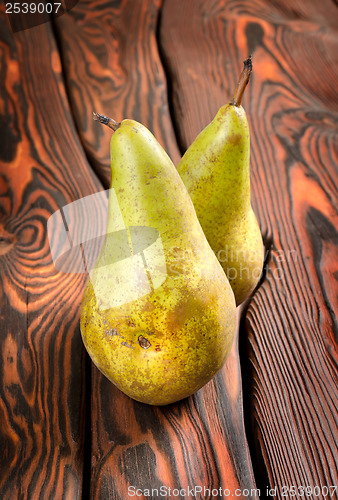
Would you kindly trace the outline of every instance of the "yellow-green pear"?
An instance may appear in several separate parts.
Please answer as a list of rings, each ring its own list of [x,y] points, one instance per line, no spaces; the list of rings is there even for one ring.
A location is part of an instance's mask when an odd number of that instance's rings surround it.
[[[111,141],[111,188],[109,197],[107,234],[99,257],[91,271],[82,301],[81,320],[81,331],[84,344],[94,363],[104,375],[122,391],[136,400],[153,405],[165,405],[189,396],[206,384],[222,367],[233,342],[236,328],[236,308],[234,295],[225,274],[210,247],[199,223],[189,195],[173,163],[148,129],[133,120],[125,119],[119,124],[97,113],[95,118],[115,129]]]
[[[240,103],[252,70],[252,64],[250,56],[244,63],[244,68],[240,76],[233,99],[230,103],[221,107],[213,120],[197,137],[185,153],[176,167],[189,193],[205,235],[210,245],[222,266],[228,278],[235,295],[237,306],[250,296],[260,279],[264,260],[264,247],[259,226],[251,205],[250,188],[250,141],[249,128],[245,112]]]

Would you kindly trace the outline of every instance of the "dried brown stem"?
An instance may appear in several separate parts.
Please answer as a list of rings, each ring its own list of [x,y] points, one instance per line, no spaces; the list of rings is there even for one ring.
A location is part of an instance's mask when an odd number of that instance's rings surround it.
[[[96,121],[98,121],[103,124],[106,125],[114,131],[116,131],[122,123],[117,122],[111,118],[108,117],[99,113],[93,112],[93,119]]]
[[[232,105],[239,106],[241,105],[243,95],[246,87],[249,81],[252,71],[252,59],[251,54],[244,62],[244,66],[243,70],[240,75],[234,94],[233,98],[231,102]]]

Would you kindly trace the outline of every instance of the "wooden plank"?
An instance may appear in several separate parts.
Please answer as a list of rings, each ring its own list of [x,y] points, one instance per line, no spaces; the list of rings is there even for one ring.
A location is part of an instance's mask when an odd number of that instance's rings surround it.
[[[337,10],[332,2],[299,1],[295,2],[232,1],[172,1],[164,3],[160,38],[166,66],[172,80],[173,110],[180,143],[186,149],[197,134],[213,117],[220,106],[230,99],[242,60],[253,52],[254,73],[244,99],[250,125],[252,142],[252,196],[254,209],[259,219],[268,252],[264,280],[243,312],[241,357],[244,373],[247,420],[255,462],[264,464],[255,468],[257,484],[266,496],[266,484],[277,488],[274,498],[291,497],[290,488],[306,486],[311,497],[325,498],[325,486],[338,485],[337,420],[337,244],[337,149],[334,141],[337,118],[336,69],[338,61],[337,33],[332,20],[337,18]],[[302,489],[294,491],[301,497]]]
[[[84,0],[69,12],[54,21],[60,46],[67,87],[74,117],[81,140],[93,167],[107,188],[110,181],[110,167],[109,148],[110,134],[91,119],[92,111],[100,112],[119,121],[125,118],[131,118],[147,125],[150,130],[176,163],[180,156],[170,118],[167,97],[167,87],[156,40],[156,31],[161,0],[147,0],[142,2],[133,0],[105,1]]]
[[[257,498],[242,424],[240,377],[236,348],[234,348],[223,370],[208,384],[193,396],[178,403],[162,407],[153,407],[133,401],[121,393],[104,378],[93,374],[93,416],[97,417],[93,424],[93,468],[91,486],[91,498],[124,498],[137,493],[139,498],[156,498],[162,496],[166,498],[183,498],[188,495],[189,487],[197,497],[201,487],[205,498],[213,492],[213,496],[222,494],[234,495],[236,490],[239,498],[245,498],[239,493],[246,488],[251,492],[251,498]]]
[[[76,133],[65,92],[59,55],[50,24],[46,24],[12,35],[2,5],[0,20],[1,79],[0,84],[1,136],[0,159],[0,308],[0,499],[81,499],[84,461],[85,395],[84,351],[79,330],[79,306],[86,279],[86,274],[73,274],[57,271],[53,264],[47,236],[47,221],[53,213],[66,204],[100,189],[100,185],[88,166]]]
[[[228,488],[233,495],[236,489],[254,489],[250,460],[243,430],[239,364],[236,343],[225,368],[214,380],[194,396],[180,403],[161,408],[148,406],[131,400],[118,390],[93,367],[92,378],[92,449],[91,498],[126,498],[138,488],[139,498],[146,498],[146,490],[153,488],[166,493],[166,498],[172,498],[172,490],[200,487],[212,490]],[[161,2],[149,0],[145,2],[117,2],[97,7],[97,3],[84,2],[58,20],[56,25],[65,64],[69,95],[85,150],[106,186],[109,178],[109,132],[88,121],[84,110],[97,109],[119,120],[125,116],[137,119],[150,128],[177,162],[179,155],[173,135],[168,106],[166,102],[167,89],[156,40],[156,23]],[[254,491],[251,497],[256,498]]]

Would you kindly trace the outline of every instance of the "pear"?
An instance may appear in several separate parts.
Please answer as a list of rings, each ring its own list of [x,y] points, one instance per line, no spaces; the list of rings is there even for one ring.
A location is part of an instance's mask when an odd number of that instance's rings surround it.
[[[119,123],[96,113],[95,118],[114,129],[111,141],[111,187],[109,196],[107,233],[98,260],[90,271],[81,306],[81,332],[84,344],[93,362],[104,375],[124,393],[136,400],[153,405],[163,405],[178,401],[194,393],[209,381],[223,366],[234,339],[236,328],[236,308],[234,295],[224,272],[206,239],[187,191],[172,161],[147,128],[135,121],[126,119]]]
[[[237,305],[249,298],[260,279],[264,260],[264,247],[259,226],[251,205],[250,184],[250,141],[249,128],[245,112],[241,104],[243,93],[249,80],[252,69],[251,56],[244,63],[244,68],[240,76],[232,101],[221,107],[213,120],[197,137],[187,150],[176,167],[189,193],[205,235],[223,268],[228,278],[235,295]]]

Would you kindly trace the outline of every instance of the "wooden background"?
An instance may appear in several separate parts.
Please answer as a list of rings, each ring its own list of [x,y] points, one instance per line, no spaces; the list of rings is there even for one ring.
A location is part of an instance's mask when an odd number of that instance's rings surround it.
[[[270,498],[303,498],[301,489],[292,494],[292,487],[309,486],[307,498],[337,498],[337,492],[328,494],[323,486],[338,485],[337,311],[338,273],[337,167],[338,65],[337,3],[330,0],[102,0],[81,0],[72,10],[47,23],[13,34],[2,3],[0,21],[0,485],[0,499],[11,499],[128,499],[128,486],[144,489],[166,487],[168,494],[160,498],[184,498],[168,488],[201,487],[244,491],[236,498],[259,498],[252,489],[259,488],[264,499],[268,488],[278,488]],[[150,407],[125,397],[97,371],[84,351],[79,330],[80,303],[87,275],[58,271],[53,265],[47,235],[47,220],[58,208],[109,186],[109,132],[91,119],[93,109],[118,119],[133,118],[149,127],[176,163],[193,139],[231,96],[244,59],[252,52],[255,69],[243,101],[251,131],[252,202],[262,231],[267,252],[264,276],[252,299],[239,310],[238,340],[223,370],[210,383],[189,399],[166,407]],[[195,498],[227,498],[205,490]]]

